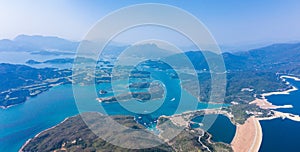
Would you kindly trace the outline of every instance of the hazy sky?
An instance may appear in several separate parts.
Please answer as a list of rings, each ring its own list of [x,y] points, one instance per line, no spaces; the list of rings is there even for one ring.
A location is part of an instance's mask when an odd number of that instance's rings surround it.
[[[247,1],[225,0],[206,0],[184,1],[175,0],[169,1],[149,1],[137,0],[103,1],[99,0],[95,1],[81,0],[50,0],[46,1],[34,0],[0,0],[0,39],[7,38],[11,39],[20,34],[35,35],[46,35],[57,36],[73,40],[78,40],[82,39],[92,26],[100,19],[110,12],[122,7],[147,2],[161,3],[173,5],[181,8],[189,12],[194,15],[203,22],[213,35],[219,44],[223,44],[230,45],[235,44],[267,42],[281,42],[296,41],[300,40],[300,1],[296,0],[255,0]]]

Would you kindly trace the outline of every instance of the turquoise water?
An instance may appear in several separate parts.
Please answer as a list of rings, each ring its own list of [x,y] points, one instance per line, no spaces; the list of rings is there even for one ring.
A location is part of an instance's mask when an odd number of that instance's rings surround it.
[[[26,140],[32,137],[36,134],[42,131],[59,123],[67,117],[75,115],[78,113],[75,103],[74,103],[72,90],[70,85],[66,85],[64,86],[60,86],[53,88],[49,91],[41,94],[34,98],[29,99],[28,101],[23,104],[18,105],[7,109],[0,109],[0,151],[3,152],[18,151],[18,150]]]
[[[83,96],[91,91],[95,91],[92,87],[88,86],[81,87],[82,98],[77,100],[76,104],[75,103],[71,85],[64,85],[55,87],[33,98],[31,98],[24,103],[7,109],[0,109],[0,151],[17,151],[25,142],[27,140],[42,131],[59,123],[67,117],[79,114],[76,106],[77,103],[80,107],[84,107],[81,112],[93,110],[98,111],[99,104],[92,96]],[[110,103],[102,103],[103,106],[108,114],[112,115],[119,114],[130,114],[142,118],[137,120],[142,124],[144,123],[150,128],[159,115],[164,114],[168,115],[172,114],[179,103],[179,98],[174,101],[168,101],[173,96],[178,96],[177,91],[174,95],[170,89],[165,102],[161,108],[151,115],[141,115],[125,110],[118,102]],[[179,113],[184,111],[191,110],[189,103],[192,104],[198,100],[184,91],[183,93],[183,97],[186,101],[181,111],[176,111]],[[198,103],[198,109],[202,109],[207,108],[207,103]],[[220,105],[216,104],[210,108],[218,108],[222,106],[220,103]],[[99,88],[107,87],[106,84],[101,84],[102,86],[96,86]],[[134,106],[132,100],[125,103]]]
[[[228,117],[227,117],[223,115],[217,115],[217,118],[212,125],[208,129],[208,131],[211,135],[212,133],[212,140],[218,142],[230,143],[234,137],[235,136],[236,126],[232,124]],[[193,124],[192,128],[196,128],[200,127],[201,128],[205,128],[207,124],[206,125],[206,121],[210,121],[215,119],[216,115],[206,115],[204,120],[203,121],[203,116],[199,116],[192,119],[193,122],[198,122],[195,124]],[[198,124],[201,123],[200,125]]]
[[[21,146],[30,138],[31,138],[38,133],[59,123],[68,117],[73,116],[82,112],[92,111],[96,111],[111,115],[131,115],[135,117],[135,120],[149,129],[155,131],[156,122],[158,117],[162,115],[171,115],[198,109],[217,108],[224,106],[223,104],[209,104],[200,102],[193,96],[181,88],[179,80],[171,78],[166,72],[160,72],[150,69],[151,73],[151,78],[146,81],[158,81],[164,88],[164,99],[151,100],[140,103],[134,100],[125,101],[123,102],[99,103],[96,99],[96,97],[100,97],[98,91],[103,89],[109,91],[105,96],[111,96],[116,95],[120,92],[116,91],[112,92],[111,84],[107,83],[101,83],[94,88],[93,86],[79,86],[65,85],[52,88],[48,91],[28,100],[24,103],[7,109],[0,109],[0,152],[18,151]],[[122,83],[117,83],[117,86],[122,85]],[[73,91],[76,92],[74,97]]]
[[[262,146],[261,144],[260,152],[270,152],[270,151],[274,152],[295,151],[299,151],[300,137],[300,122],[296,122],[291,120],[285,119],[283,120],[279,118],[272,120],[260,121],[262,127],[263,135]],[[266,98],[271,102],[276,105],[284,105],[289,104],[293,105],[293,108],[289,109],[278,109],[278,111],[286,112],[300,115],[300,91],[298,90],[293,92],[292,92],[288,95],[273,95]],[[300,88],[300,82],[291,79],[287,79],[291,84],[298,88]]]

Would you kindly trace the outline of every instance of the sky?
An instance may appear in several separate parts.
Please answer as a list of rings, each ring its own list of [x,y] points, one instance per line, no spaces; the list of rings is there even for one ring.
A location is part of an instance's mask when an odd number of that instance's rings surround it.
[[[45,1],[33,0],[26,0],[22,1],[18,0],[0,0],[0,39],[12,39],[18,35],[22,34],[31,35],[37,35],[56,36],[76,41],[82,40],[90,29],[102,18],[111,12],[121,8],[135,4],[150,3],[158,3],[167,4],[178,7],[190,13],[198,18],[208,29],[218,43],[224,45],[245,45],[259,43],[268,43],[300,41],[300,1],[296,0],[255,0],[247,1],[225,0],[197,0],[185,1],[173,0],[169,1],[123,0],[116,1],[92,0],[49,0]],[[141,35],[137,30],[134,33]]]

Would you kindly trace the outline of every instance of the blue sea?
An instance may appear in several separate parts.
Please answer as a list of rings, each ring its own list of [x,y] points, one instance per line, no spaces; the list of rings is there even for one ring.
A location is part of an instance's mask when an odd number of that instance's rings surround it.
[[[262,146],[261,144],[260,152],[295,152],[299,151],[300,139],[300,122],[296,122],[291,120],[278,118],[279,119],[260,121],[262,127],[263,135]],[[267,97],[268,101],[269,101],[276,105],[293,105],[293,108],[281,109],[277,109],[278,111],[291,113],[300,115],[300,91],[298,90],[293,92],[288,95],[274,95]],[[296,81],[292,79],[287,79],[291,84],[300,89],[300,81]]]
[[[151,115],[141,115],[128,111],[117,102],[111,103],[99,103],[94,97],[86,95],[96,90],[90,86],[74,86],[80,88],[82,96],[75,101],[73,96],[72,85],[65,85],[52,88],[48,91],[28,100],[24,103],[7,109],[0,109],[0,151],[2,152],[18,151],[21,146],[30,138],[34,137],[38,133],[59,123],[68,117],[73,116],[79,113],[77,106],[81,107],[80,112],[83,112],[97,109],[101,104],[109,115],[114,115],[118,114],[127,115],[134,115],[135,117],[139,117],[138,122],[150,128],[157,117],[163,114],[167,115],[171,115],[175,112],[180,113],[185,111],[194,110],[191,105],[197,104],[196,109],[204,109],[208,107],[207,103],[198,102],[196,98],[183,90],[183,94],[181,98],[185,100],[185,103],[182,109],[178,111],[175,111],[179,103],[180,97],[176,98],[175,102],[170,100],[173,98],[178,96],[178,92],[170,90],[166,97],[165,101],[161,107]],[[223,106],[223,104],[212,104],[209,108],[219,108]],[[134,101],[128,101],[124,103],[128,106],[134,106]],[[103,83],[95,88],[106,88],[108,84]],[[148,101],[154,103],[155,105],[155,101]],[[176,83],[168,83],[172,84],[176,85]],[[171,85],[170,88],[175,87]]]
[[[292,108],[287,108],[277,109],[277,111],[278,111],[300,115],[300,91],[298,90],[294,91],[289,93],[291,94],[287,95],[274,95],[266,97],[266,99],[275,105],[291,105],[294,107]],[[291,84],[297,88],[300,89],[300,81],[296,81],[292,79],[285,79]]]

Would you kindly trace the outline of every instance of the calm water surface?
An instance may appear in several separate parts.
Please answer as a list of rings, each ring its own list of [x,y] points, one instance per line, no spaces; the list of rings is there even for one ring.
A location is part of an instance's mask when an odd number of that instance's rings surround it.
[[[223,115],[217,115],[217,118],[212,125],[208,128],[208,132],[213,135],[212,139],[213,141],[220,142],[230,143],[234,137],[236,129],[236,125],[232,124],[229,118]],[[205,128],[207,124],[204,122],[214,120],[216,115],[206,115],[205,117],[206,121],[204,120],[203,122],[203,116],[199,116],[192,119],[193,123],[194,122],[202,123],[200,125],[196,123],[194,128],[199,128],[197,127],[204,128]]]
[[[291,120],[278,118],[278,119],[271,120],[265,121],[260,121],[262,127],[263,135],[262,146],[261,144],[260,152],[286,152],[284,151],[294,152],[299,151],[300,143],[300,122],[296,122]],[[288,95],[273,95],[266,98],[271,102],[276,105],[284,105],[288,104],[293,105],[293,108],[283,109],[276,109],[279,111],[291,113],[300,115],[300,91],[298,90],[293,92],[292,92]],[[298,88],[300,88],[300,82],[292,79],[287,79],[291,84]]]
[[[70,85],[64,85],[55,87],[33,98],[31,98],[24,103],[7,109],[0,109],[0,151],[17,151],[25,142],[27,140],[42,131],[59,123],[67,117],[75,115],[79,113],[76,104],[80,105],[80,107],[86,107],[80,109],[81,112],[88,111],[92,109],[97,109],[100,103],[90,96],[84,96],[88,92],[95,91],[93,87],[88,86],[80,87],[82,92],[82,99],[77,99],[77,102],[75,103],[73,95],[72,86]],[[117,102],[111,103],[104,103],[102,104],[108,114],[112,115],[117,114],[129,114],[142,118],[138,121],[141,123],[146,123],[146,127],[151,127],[152,122],[156,120],[159,115],[164,114],[168,115],[175,111],[178,105],[179,99],[174,100],[176,101],[168,101],[164,103],[163,108],[159,109],[153,115],[138,115],[128,111],[121,106]],[[194,97],[185,92],[183,96],[188,101],[191,103],[198,101]],[[202,109],[207,108],[208,104],[204,103],[198,103],[198,109]],[[177,112],[182,112],[186,110],[190,110],[189,104],[186,104],[182,110]],[[217,108],[222,106],[221,104],[219,105],[212,105],[211,108]],[[166,100],[172,99],[172,94],[168,94]],[[132,106],[134,102],[129,101],[125,103]],[[106,83],[101,85],[107,85]]]

